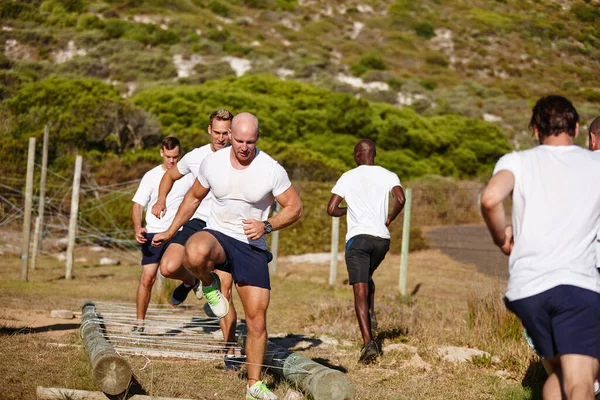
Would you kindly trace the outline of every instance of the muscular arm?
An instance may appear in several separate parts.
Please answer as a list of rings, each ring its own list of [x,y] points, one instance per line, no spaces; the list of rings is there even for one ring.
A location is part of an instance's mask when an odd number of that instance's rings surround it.
[[[132,212],[132,219],[134,227],[135,237],[136,241],[141,244],[145,243],[146,241],[144,234],[147,231],[142,226],[142,218],[144,206],[133,201]]]
[[[281,211],[267,220],[271,224],[273,231],[278,230],[290,225],[300,219],[303,209],[302,202],[297,192],[293,186],[290,186],[287,190],[280,195],[275,197],[276,201],[282,206]],[[252,220],[244,220],[244,230],[248,238],[252,240],[256,240],[264,235],[264,224],[262,221]]]
[[[510,194],[514,188],[515,180],[513,173],[507,170],[502,170],[493,176],[484,190],[481,200],[481,209],[483,217],[490,232],[493,240],[496,245],[500,247],[505,254],[509,254],[512,249],[512,231],[506,224],[505,212],[503,202]]]
[[[332,194],[329,201],[327,208],[327,211],[328,215],[335,217],[339,217],[343,216],[347,214],[347,208],[345,207],[339,207],[339,205],[343,199],[342,197],[336,194]]]
[[[194,184],[187,193],[179,207],[172,223],[166,231],[155,235],[152,242],[153,245],[157,246],[173,237],[178,230],[190,219],[201,202],[209,192],[209,189],[202,186],[198,180],[195,180]]]
[[[403,190],[401,186],[394,186],[392,189],[392,212],[388,216],[386,222],[386,226],[389,226],[396,218],[400,213],[404,207],[405,203],[405,195]]]
[[[166,198],[173,186],[175,181],[181,179],[184,175],[179,172],[179,171],[176,165],[166,171],[161,180],[158,191],[158,197],[157,201],[153,206],[151,211],[157,218],[161,218],[166,212]]]

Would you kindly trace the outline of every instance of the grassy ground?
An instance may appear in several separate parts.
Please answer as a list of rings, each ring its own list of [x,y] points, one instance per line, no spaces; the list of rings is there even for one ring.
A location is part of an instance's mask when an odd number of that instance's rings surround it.
[[[340,265],[337,284],[332,288],[328,286],[329,265],[279,263],[273,286],[268,325],[270,334],[282,333],[326,335],[337,339],[346,346],[329,347],[319,346],[301,352],[304,356],[346,372],[354,384],[358,399],[521,399],[538,398],[537,387],[544,376],[539,363],[522,339],[519,327],[501,304],[503,281],[480,274],[472,267],[461,264],[432,249],[410,254],[408,284],[412,296],[402,297],[398,294],[399,256],[388,256],[376,274],[378,316],[385,344],[402,343],[416,347],[419,355],[429,366],[416,367],[408,361],[413,357],[406,351],[387,351],[374,365],[364,366],[357,362],[360,346],[359,333],[354,315],[351,290],[344,282],[347,277],[344,264]],[[88,357],[82,348],[57,348],[46,346],[48,342],[82,344],[76,331],[78,321],[47,320],[51,309],[79,310],[84,299],[133,303],[139,272],[137,265],[106,266],[75,264],[73,280],[64,280],[64,263],[42,256],[38,269],[29,273],[29,282],[20,282],[20,261],[18,257],[5,254],[0,265],[0,376],[2,382],[1,399],[34,399],[36,386],[96,390]],[[222,362],[154,359],[147,365],[143,357],[131,357],[130,361],[141,384],[150,395],[207,399],[233,399],[242,397],[245,381],[223,373]],[[472,347],[487,351],[501,359],[496,365],[486,358],[459,365],[443,361],[435,349],[442,345]],[[275,392],[283,397],[290,386],[285,382],[266,377]],[[509,376],[499,377],[498,370],[506,370]],[[86,249],[78,249],[81,254],[91,254]]]

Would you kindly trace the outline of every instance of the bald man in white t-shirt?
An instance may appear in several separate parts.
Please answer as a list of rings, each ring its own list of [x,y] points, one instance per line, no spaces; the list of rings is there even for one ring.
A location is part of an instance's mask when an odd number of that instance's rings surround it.
[[[202,280],[204,294],[213,313],[221,319],[229,314],[229,304],[220,290],[222,283],[234,283],[244,308],[248,331],[245,349],[246,353],[248,381],[246,399],[274,400],[278,398],[259,380],[267,342],[266,313],[270,299],[270,281],[267,263],[273,258],[267,248],[265,236],[275,230],[282,229],[298,220],[302,213],[302,203],[285,170],[279,163],[256,147],[260,132],[258,119],[250,113],[240,113],[233,118],[230,133],[231,147],[212,154],[203,161],[196,181],[182,203],[170,228],[162,234],[154,235],[153,244],[158,245],[170,239],[192,214],[197,206],[211,190],[213,199],[206,229],[193,235],[186,244],[187,268]],[[269,218],[269,211],[275,199],[283,208],[275,215]],[[213,272],[217,267],[229,273],[217,275]]]
[[[385,257],[390,245],[390,234],[388,227],[402,210],[405,202],[404,192],[397,174],[375,164],[376,147],[371,139],[362,139],[356,145],[354,151],[354,159],[358,166],[342,175],[333,188],[327,211],[329,215],[336,217],[347,215],[346,251],[345,255],[349,278],[349,284],[353,286],[355,310],[364,344],[358,361],[367,364],[373,362],[381,352],[375,338],[376,322],[374,305],[375,285],[372,278],[373,274]],[[392,211],[388,214],[389,195],[392,194]],[[347,202],[347,208],[339,206],[343,199]]]

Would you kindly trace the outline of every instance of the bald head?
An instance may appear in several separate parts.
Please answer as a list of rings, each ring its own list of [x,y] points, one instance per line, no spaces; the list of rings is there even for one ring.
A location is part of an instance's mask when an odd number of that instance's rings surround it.
[[[259,123],[258,118],[254,115],[248,112],[243,112],[238,114],[233,118],[231,128],[232,131],[235,132],[242,130],[246,132],[253,131],[258,137],[259,131]]]
[[[354,152],[354,158],[357,165],[374,165],[374,159],[376,154],[376,150],[374,141],[370,139],[362,139],[355,145]]]
[[[589,146],[592,151],[600,150],[600,116],[595,118],[592,122],[589,127]]]

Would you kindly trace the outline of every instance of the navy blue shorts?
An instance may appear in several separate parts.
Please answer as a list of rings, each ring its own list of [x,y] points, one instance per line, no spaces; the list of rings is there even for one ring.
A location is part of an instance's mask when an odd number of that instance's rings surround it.
[[[176,235],[172,238],[171,243],[175,243],[184,246],[188,239],[194,234],[202,230],[206,227],[206,222],[200,219],[192,219],[188,221],[184,224],[182,229],[176,233]]]
[[[224,249],[226,260],[225,264],[215,267],[218,269],[232,274],[234,282],[267,289],[271,290],[268,263],[274,258],[268,250],[264,250],[240,241],[215,230],[205,229],[205,231],[213,235]]]
[[[390,240],[374,236],[361,234],[355,236],[348,240],[346,246],[345,257],[349,278],[349,284],[362,283],[366,283],[371,279],[373,274],[385,257],[390,245]]]
[[[163,243],[158,247],[152,246],[151,242],[156,233],[146,233],[144,237],[148,240],[143,244],[141,244],[142,252],[142,258],[141,265],[145,265],[159,263],[159,262],[171,241]]]
[[[548,359],[558,355],[577,354],[600,358],[600,294],[593,291],[569,285],[560,285],[539,294],[514,301],[504,300],[507,308],[519,317],[532,341],[536,350],[541,357]]]

